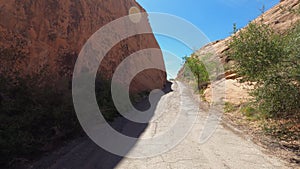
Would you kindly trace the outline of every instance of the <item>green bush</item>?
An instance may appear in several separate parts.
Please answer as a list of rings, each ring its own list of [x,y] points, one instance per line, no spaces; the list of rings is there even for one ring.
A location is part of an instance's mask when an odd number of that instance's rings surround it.
[[[78,124],[76,116],[73,109],[72,100],[70,93],[58,91],[50,86],[39,86],[36,80],[39,79],[36,75],[34,78],[28,77],[24,78],[20,76],[12,78],[1,75],[0,76],[0,92],[1,96],[0,111],[0,148],[1,164],[7,163],[16,158],[21,158],[33,157],[37,154],[45,150],[45,146],[52,144],[58,139],[69,138],[79,131],[80,126]]]
[[[184,57],[185,61],[185,64],[190,72],[193,74],[197,81],[197,86],[199,90],[201,90],[205,88],[208,84],[209,80],[209,74],[203,62],[201,61],[193,54],[191,57]]]
[[[285,54],[284,47],[284,43],[281,37],[278,35],[270,28],[267,25],[250,23],[246,29],[241,31],[237,36],[233,36],[233,40],[231,41],[230,46],[229,57],[237,62],[236,67],[238,74],[245,78],[243,80],[252,81],[258,81],[262,80],[266,76],[268,76],[268,71],[273,70],[276,65],[281,62]]]
[[[97,102],[102,114],[107,121],[113,121],[113,119],[119,115],[117,109],[115,108],[113,100],[111,94],[111,83],[100,76],[96,78],[96,82],[95,89]]]
[[[247,28],[237,33],[233,38],[230,44],[229,57],[235,61],[237,73],[242,76],[244,81],[256,82],[255,90],[252,93],[255,98],[255,102],[261,112],[269,117],[283,117],[288,114],[294,114],[299,113],[300,105],[300,78],[299,80],[300,66],[299,52],[300,46],[300,28],[299,24],[285,34],[281,35],[277,34],[267,25],[256,23],[250,23]]]
[[[51,73],[47,72],[47,67],[30,75],[26,75],[19,70],[13,67],[17,61],[22,62],[25,55],[21,52],[14,49],[0,49],[0,58],[3,65],[0,69],[0,158],[0,166],[6,166],[13,160],[19,158],[24,158],[28,159],[33,158],[43,152],[51,150],[49,147],[57,147],[65,140],[73,138],[82,134],[82,129],[78,122],[73,106],[72,93],[71,88],[66,87],[62,90],[57,88],[55,81],[51,77]],[[107,120],[111,120],[117,115],[110,95],[110,84],[105,80],[98,78],[96,83],[96,94],[99,106],[103,111],[104,116]],[[61,84],[68,87],[71,77],[65,77],[66,84]]]

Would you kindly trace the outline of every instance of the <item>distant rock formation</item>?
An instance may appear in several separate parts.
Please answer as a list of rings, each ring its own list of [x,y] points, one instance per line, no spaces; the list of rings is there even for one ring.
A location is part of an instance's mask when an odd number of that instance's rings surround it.
[[[45,68],[50,71],[54,78],[49,78],[46,83],[54,82],[56,78],[66,78],[70,82],[74,64],[81,49],[89,37],[100,28],[106,24],[120,17],[128,15],[130,7],[138,7],[142,12],[146,11],[134,0],[109,1],[107,0],[41,0],[38,1],[34,0],[2,0],[0,3],[0,48],[11,48],[24,52],[26,56],[23,63],[18,63],[18,68],[25,72],[39,71],[39,69]],[[107,56],[110,60],[101,64],[101,74],[108,79],[112,77],[113,72],[122,60],[131,54],[142,49],[149,48],[160,48],[153,34],[143,34],[129,38],[121,42],[113,48]],[[166,73],[162,71],[152,69],[140,73],[135,79],[132,85],[132,91],[139,92],[149,90],[156,88],[162,88],[166,81]],[[2,67],[7,65],[1,64]],[[161,53],[161,61],[163,61]]]

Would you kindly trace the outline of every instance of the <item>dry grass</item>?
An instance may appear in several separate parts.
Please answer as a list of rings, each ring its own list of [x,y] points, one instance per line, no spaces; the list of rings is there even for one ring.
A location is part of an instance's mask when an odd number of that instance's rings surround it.
[[[245,110],[245,105],[235,105],[231,103],[226,103],[225,110],[226,108],[223,118],[227,124],[229,123],[240,130],[247,135],[256,143],[267,149],[269,153],[273,154],[286,160],[290,163],[294,165],[300,165],[300,113],[296,115],[283,117],[274,119],[261,117],[255,113],[250,113]]]

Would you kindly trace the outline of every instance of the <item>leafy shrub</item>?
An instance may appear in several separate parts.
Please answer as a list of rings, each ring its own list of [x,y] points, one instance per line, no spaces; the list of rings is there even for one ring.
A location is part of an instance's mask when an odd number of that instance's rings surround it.
[[[184,57],[185,61],[185,65],[186,65],[192,74],[193,74],[197,81],[197,86],[199,90],[203,89],[204,88],[208,85],[209,79],[209,74],[205,67],[204,63],[197,58],[196,58],[194,54],[190,57]]]
[[[118,116],[118,113],[116,108],[115,108],[113,100],[111,94],[111,83],[100,76],[96,78],[96,83],[95,88],[97,102],[102,114],[107,121],[111,121],[116,117]]]
[[[235,61],[237,73],[243,77],[243,81],[257,82],[255,89],[252,94],[255,96],[255,101],[261,113],[265,114],[268,117],[282,117],[285,115],[298,113],[300,108],[300,81],[299,77],[300,69],[299,49],[300,45],[300,28],[299,24],[286,34],[282,35],[277,34],[267,25],[256,23],[250,23],[248,27],[238,33],[233,38],[230,44],[229,57]]]
[[[22,58],[26,57],[25,54],[15,49],[0,49],[0,60],[3,65],[0,69],[0,157],[0,165],[6,167],[13,160],[17,158],[33,158],[43,152],[51,150],[49,147],[57,147],[65,140],[78,136],[83,133],[79,124],[73,107],[72,94],[71,88],[59,89],[55,85],[50,73],[47,71],[47,67],[43,68],[39,71],[28,75],[24,73],[19,69],[13,66],[18,62],[23,62]],[[110,95],[109,83],[103,79],[99,78],[96,85],[96,94],[100,108],[105,109],[104,116],[107,120],[112,120],[116,115]],[[64,77],[66,82],[70,84],[70,77]],[[67,86],[68,84],[63,84]]]
[[[76,116],[74,112],[70,92],[66,91],[62,92],[57,90],[51,86],[40,86],[37,80],[39,80],[38,75],[25,77],[19,76],[13,78],[4,76],[1,73],[0,78],[0,93],[2,98],[0,108],[0,146],[1,164],[6,163],[17,157],[32,157],[41,152],[46,150],[44,146],[54,144],[58,139],[69,138],[79,132],[80,127],[78,124]]]
[[[283,39],[278,35],[269,27],[267,25],[250,23],[246,29],[241,31],[237,36],[233,36],[233,39],[230,44],[229,57],[237,62],[236,67],[238,74],[245,78],[243,80],[252,81],[258,81],[262,80],[266,76],[268,76],[268,71],[272,70],[277,64],[281,62],[284,55],[285,55]]]

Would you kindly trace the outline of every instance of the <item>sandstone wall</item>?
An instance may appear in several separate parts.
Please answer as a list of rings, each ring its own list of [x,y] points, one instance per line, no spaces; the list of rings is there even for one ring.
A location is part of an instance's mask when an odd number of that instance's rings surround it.
[[[259,22],[262,20],[263,23],[270,25],[273,29],[279,33],[283,33],[290,28],[295,23],[300,19],[299,15],[297,15],[293,12],[291,11],[295,11],[299,9],[300,1],[298,0],[281,0],[280,3],[275,6],[253,21],[251,22]],[[230,37],[210,43],[198,50],[197,52],[204,55],[209,53],[217,55],[220,59],[222,63],[226,63],[229,62],[229,58],[226,56],[226,52],[229,48],[228,49],[228,44],[232,38],[231,35]],[[181,69],[178,75],[178,77],[182,77],[183,69]]]
[[[11,48],[21,50],[26,54],[26,58],[23,63],[17,68],[25,72],[37,71],[45,66],[54,77],[62,77],[67,75],[69,81],[78,54],[88,38],[96,31],[104,25],[129,13],[129,9],[134,6],[138,8],[143,12],[146,11],[134,0],[123,0],[119,1],[113,0],[21,0],[2,0],[0,3],[0,48]],[[102,65],[100,74],[107,78],[111,77],[116,66],[128,55],[142,49],[149,48],[160,48],[153,34],[146,34],[144,35],[139,35],[119,43],[108,55],[109,60]],[[133,90],[138,92],[155,88],[162,88],[166,80],[166,76],[165,72],[154,70],[149,70],[139,74],[133,85]],[[54,81],[55,78],[48,78],[49,82]],[[7,66],[3,62],[1,66]],[[148,23],[147,27],[151,27]]]

